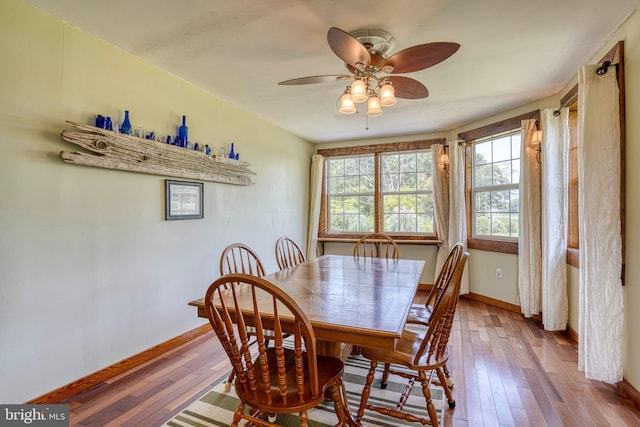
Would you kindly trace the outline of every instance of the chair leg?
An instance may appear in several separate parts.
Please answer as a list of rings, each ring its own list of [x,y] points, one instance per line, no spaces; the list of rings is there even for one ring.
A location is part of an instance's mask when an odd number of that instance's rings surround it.
[[[451,378],[450,373],[446,364],[442,367],[446,377],[446,383],[448,387],[452,389],[454,387],[455,383],[453,379]]]
[[[233,421],[232,419],[231,427],[237,427],[242,417],[245,408],[245,404],[241,402],[240,402],[234,414]]]
[[[308,415],[307,411],[302,411],[304,412],[300,412],[299,416],[300,422],[300,426],[303,427],[307,427],[308,425],[307,420],[308,422]]]
[[[337,425],[341,427],[347,425],[347,417],[351,418],[348,405],[344,383],[340,379],[339,384],[333,386],[329,389],[331,397],[333,401],[336,414],[339,422]]]
[[[418,379],[421,381],[423,394],[425,398],[427,411],[431,420],[433,427],[439,427],[437,413],[432,401],[430,389],[430,382],[427,377],[424,371],[420,371],[418,374]]]
[[[386,389],[388,384],[388,379],[390,372],[390,363],[385,363],[384,365],[384,369],[380,387],[382,389]]]
[[[436,371],[437,374],[439,379],[443,386],[447,399],[448,404],[451,409],[455,408],[456,404],[452,394],[451,389],[448,385],[447,383],[447,379],[444,372],[444,369],[438,368]]]
[[[231,387],[235,378],[235,371],[236,370],[232,369],[226,382],[224,386],[224,391],[225,393],[230,391],[231,389]]]
[[[366,382],[363,389],[362,394],[360,405],[357,414],[357,420],[360,421],[362,420],[364,414],[364,410],[368,400],[370,393],[372,383],[374,379],[375,371],[377,367],[377,361],[372,360],[370,366],[366,379]]]

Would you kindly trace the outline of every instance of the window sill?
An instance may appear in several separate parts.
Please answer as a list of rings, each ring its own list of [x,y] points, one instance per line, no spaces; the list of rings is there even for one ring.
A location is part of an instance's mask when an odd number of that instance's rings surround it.
[[[438,245],[442,244],[442,240],[430,239],[413,239],[399,238],[397,239],[391,236],[397,244],[414,245]],[[358,241],[361,237],[318,237],[318,242],[327,243],[354,243]]]
[[[495,252],[511,254],[518,254],[518,242],[511,242],[494,240],[475,238],[468,238],[467,245],[468,249],[474,249]]]

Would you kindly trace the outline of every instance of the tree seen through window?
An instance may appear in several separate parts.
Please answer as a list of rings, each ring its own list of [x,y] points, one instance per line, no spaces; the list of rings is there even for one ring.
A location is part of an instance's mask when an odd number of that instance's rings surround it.
[[[521,137],[520,130],[473,144],[473,216],[474,234],[478,236],[488,236],[513,239],[518,237],[519,188],[520,172],[520,147]]]

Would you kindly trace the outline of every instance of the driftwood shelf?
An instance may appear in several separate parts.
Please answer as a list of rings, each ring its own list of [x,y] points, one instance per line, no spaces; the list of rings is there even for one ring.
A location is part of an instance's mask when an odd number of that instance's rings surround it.
[[[248,168],[249,162],[209,156],[204,153],[154,141],[122,134],[88,125],[68,121],[76,130],[64,130],[61,135],[62,139],[81,147],[91,153],[61,151],[60,156],[67,163],[174,177],[241,185],[253,185],[250,176],[256,174]]]

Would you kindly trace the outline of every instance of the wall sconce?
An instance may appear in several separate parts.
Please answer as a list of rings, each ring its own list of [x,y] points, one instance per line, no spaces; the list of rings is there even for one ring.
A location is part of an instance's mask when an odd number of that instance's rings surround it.
[[[449,177],[449,157],[447,149],[448,149],[448,145],[444,145],[443,149],[438,162],[442,170],[443,177],[444,176],[447,180]]]
[[[536,130],[533,136],[532,145],[536,146],[536,160],[539,164],[543,163],[541,161],[541,150],[542,134],[542,130]]]

